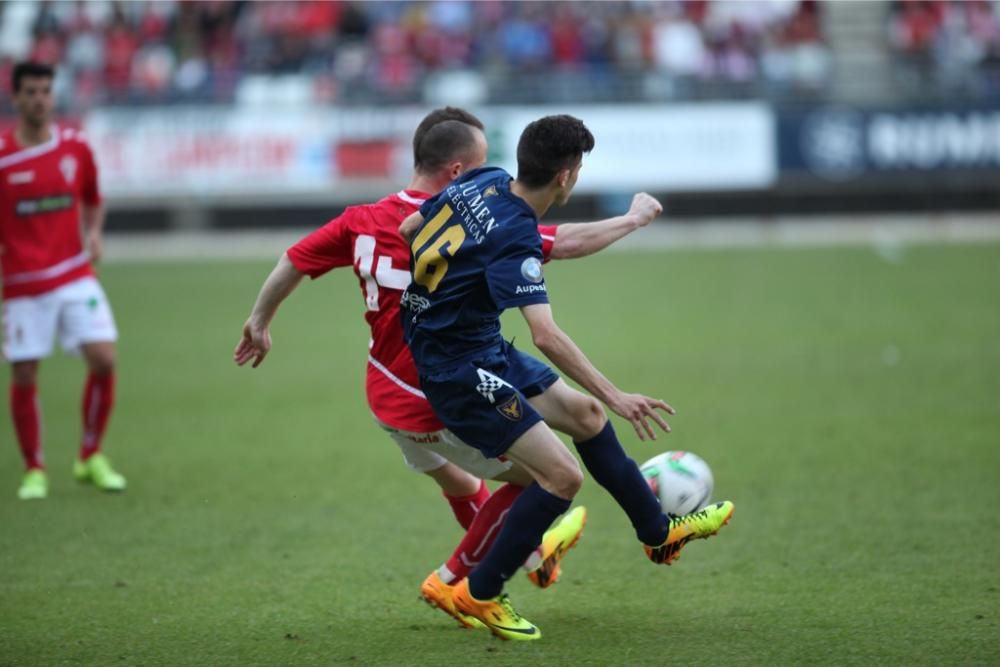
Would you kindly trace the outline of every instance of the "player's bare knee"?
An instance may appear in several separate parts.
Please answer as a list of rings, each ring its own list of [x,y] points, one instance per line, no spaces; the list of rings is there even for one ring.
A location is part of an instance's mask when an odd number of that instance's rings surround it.
[[[28,362],[17,362],[12,365],[11,382],[18,386],[31,386],[37,384],[38,363],[34,361]]]
[[[97,375],[107,375],[114,372],[116,361],[116,352],[114,347],[101,345],[91,348],[86,351],[86,359],[90,371]]]
[[[566,464],[559,467],[552,475],[550,480],[554,495],[567,499],[573,499],[583,485],[583,474],[579,466],[573,458],[572,464]]]
[[[96,375],[102,376],[112,374],[115,368],[115,361],[112,357],[111,359],[103,360],[89,364],[90,371]]]
[[[445,463],[444,465],[432,470],[424,471],[424,473],[435,481],[446,495],[453,497],[463,497],[477,494],[481,485],[481,480],[451,463]]]
[[[574,440],[583,441],[592,438],[599,434],[606,424],[608,419],[601,404],[595,399],[591,397],[582,397],[576,403],[573,410],[578,432],[573,434]]]

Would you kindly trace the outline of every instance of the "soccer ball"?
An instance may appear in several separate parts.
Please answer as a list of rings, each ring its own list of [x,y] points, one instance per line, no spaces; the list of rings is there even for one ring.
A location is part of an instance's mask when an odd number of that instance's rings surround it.
[[[668,514],[681,515],[701,509],[709,503],[714,486],[713,475],[707,463],[695,454],[683,451],[668,451],[652,458],[644,463],[640,469],[647,482],[660,501],[663,511]]]

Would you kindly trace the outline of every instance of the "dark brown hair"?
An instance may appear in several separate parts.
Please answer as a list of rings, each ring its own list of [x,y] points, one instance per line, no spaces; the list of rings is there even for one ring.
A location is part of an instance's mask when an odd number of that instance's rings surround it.
[[[16,64],[12,71],[11,82],[13,92],[17,93],[20,89],[21,82],[24,78],[31,77],[54,79],[54,68],[49,65],[37,62],[25,61]]]
[[[596,144],[593,135],[580,119],[568,115],[554,115],[541,118],[529,124],[522,133],[517,146],[518,181],[531,188],[540,188],[548,185],[560,170],[574,167],[584,153],[590,152]]]

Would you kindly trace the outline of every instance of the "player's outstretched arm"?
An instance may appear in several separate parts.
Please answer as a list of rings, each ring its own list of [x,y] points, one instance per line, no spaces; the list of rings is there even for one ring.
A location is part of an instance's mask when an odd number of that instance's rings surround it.
[[[422,215],[418,212],[414,212],[405,219],[399,228],[399,233],[408,243],[412,240],[413,236],[424,220]]]
[[[264,359],[271,347],[271,340],[269,326],[281,303],[297,287],[304,275],[294,266],[286,253],[282,255],[274,269],[263,284],[250,316],[244,324],[241,339],[234,351],[233,357],[236,364],[241,366],[253,359],[252,367],[256,368]]]
[[[643,192],[634,195],[630,208],[624,215],[589,223],[566,223],[558,226],[551,253],[551,259],[569,259],[583,257],[597,252],[606,248],[637,229],[645,226],[662,213],[662,204],[648,194]]]
[[[669,414],[675,414],[674,409],[663,401],[638,394],[628,394],[620,390],[592,364],[569,336],[562,331],[553,320],[550,304],[535,304],[521,307],[521,311],[530,329],[535,346],[561,371],[603,402],[613,411],[631,422],[640,440],[656,439],[656,433],[647,420],[651,420],[666,432],[670,432],[670,426],[656,410],[662,410]]]

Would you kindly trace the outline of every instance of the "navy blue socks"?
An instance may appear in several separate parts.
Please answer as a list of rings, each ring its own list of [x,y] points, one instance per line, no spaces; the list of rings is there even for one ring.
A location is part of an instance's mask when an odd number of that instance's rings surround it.
[[[649,546],[659,546],[666,538],[668,529],[667,520],[655,495],[649,487],[635,462],[625,454],[615,434],[612,424],[609,420],[600,433],[589,440],[574,443],[583,462],[590,475],[611,494],[628,516],[640,541]]]
[[[558,517],[570,508],[571,501],[556,496],[544,490],[536,482],[525,488],[512,505],[499,535],[483,560],[473,570],[468,576],[469,590],[473,597],[479,600],[489,600],[502,592],[505,581],[515,574],[518,569],[541,542],[545,532]]]

